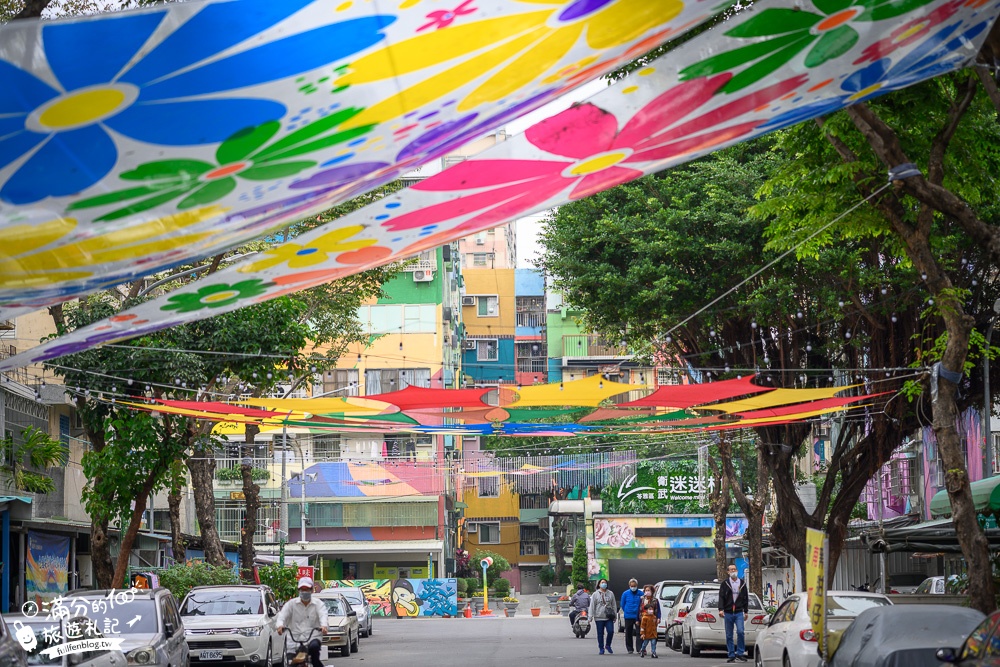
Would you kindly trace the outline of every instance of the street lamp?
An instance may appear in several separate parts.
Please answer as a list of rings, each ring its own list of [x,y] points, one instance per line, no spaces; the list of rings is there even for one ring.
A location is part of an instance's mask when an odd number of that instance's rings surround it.
[[[984,443],[986,450],[986,476],[993,476],[993,449],[990,440],[992,406],[990,384],[990,361],[989,350],[995,321],[992,317],[985,335],[984,374],[984,404],[983,425]],[[1000,298],[993,303],[993,310],[995,314],[1000,315]]]

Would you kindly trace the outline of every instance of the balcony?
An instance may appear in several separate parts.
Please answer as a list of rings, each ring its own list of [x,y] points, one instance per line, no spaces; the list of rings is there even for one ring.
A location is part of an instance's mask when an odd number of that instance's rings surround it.
[[[599,335],[563,335],[563,352],[565,357],[595,357],[618,358],[629,356],[628,350],[623,345],[611,343]]]
[[[242,487],[242,480],[240,468],[242,459],[238,458],[217,458],[214,479],[217,485]],[[280,484],[280,480],[271,473],[272,466],[277,465],[271,458],[251,458],[252,475],[254,482],[263,487],[269,483]]]
[[[246,514],[245,505],[242,501],[216,501],[216,527],[221,540],[237,543],[241,541],[241,532]],[[279,541],[279,534],[277,529],[280,524],[280,503],[262,500],[261,506],[258,510],[257,517],[257,529],[254,536],[254,544],[262,544],[275,543]]]
[[[517,368],[518,373],[547,373],[547,358],[520,358],[516,360]]]

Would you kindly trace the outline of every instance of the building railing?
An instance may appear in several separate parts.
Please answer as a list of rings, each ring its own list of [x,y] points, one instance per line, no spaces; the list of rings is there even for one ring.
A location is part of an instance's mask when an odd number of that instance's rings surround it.
[[[10,380],[26,386],[33,381],[26,368],[21,367],[19,368],[14,368],[3,371],[2,375]],[[17,347],[4,343],[0,343],[0,359],[8,358],[17,354]]]
[[[544,358],[521,358],[516,360],[517,364],[517,372],[522,373],[544,373],[547,369],[547,360]]]
[[[246,514],[245,506],[242,501],[216,501],[216,527],[221,540],[239,543]],[[277,529],[280,524],[280,504],[264,500],[258,509],[257,516],[257,527],[253,540],[255,544],[275,543],[279,541],[279,534]]]
[[[626,348],[618,344],[611,343],[601,336],[577,334],[577,335],[563,335],[563,353],[565,357],[625,357],[629,354]]]
[[[546,314],[544,310],[541,311],[528,311],[516,313],[516,326],[528,328],[542,328],[545,324]]]

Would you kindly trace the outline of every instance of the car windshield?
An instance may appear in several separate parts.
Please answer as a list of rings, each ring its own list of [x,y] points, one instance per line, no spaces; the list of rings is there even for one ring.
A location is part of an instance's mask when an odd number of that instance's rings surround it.
[[[683,601],[685,603],[692,603],[698,594],[704,591],[710,591],[713,589],[701,588],[690,588],[685,594]]]
[[[345,606],[340,598],[322,598],[322,602],[326,605],[328,615],[341,616],[346,616],[346,610]]]
[[[660,600],[668,603],[673,601],[684,586],[680,584],[664,584],[661,588],[658,596]]]
[[[891,605],[887,599],[874,597],[854,596],[829,595],[827,599],[827,615],[833,617],[856,617],[863,611],[870,608]]]
[[[718,609],[719,599],[718,591],[706,591],[701,598],[699,605],[701,608],[714,609]],[[763,606],[760,600],[755,594],[750,594],[748,601],[748,608],[751,610],[762,610]]]
[[[202,590],[189,593],[182,604],[180,612],[182,616],[241,615],[264,614],[263,596],[259,593],[254,591],[230,590]]]
[[[105,597],[96,598],[80,598],[90,607],[85,615],[95,622],[98,630],[109,636],[135,634],[150,634],[158,632],[159,627],[155,602],[148,598],[136,598],[130,601],[112,605]],[[67,598],[67,602],[72,602],[77,598]]]
[[[343,590],[337,591],[346,598],[352,603],[357,602],[362,603],[364,598],[363,594],[360,590],[354,589],[356,590]]]

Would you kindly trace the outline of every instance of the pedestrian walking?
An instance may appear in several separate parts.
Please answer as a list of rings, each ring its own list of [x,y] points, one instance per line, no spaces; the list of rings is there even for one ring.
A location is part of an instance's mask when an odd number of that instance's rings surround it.
[[[597,630],[597,637],[600,656],[606,653],[613,654],[612,645],[614,634],[614,626],[618,611],[618,607],[614,594],[608,587],[607,579],[599,579],[598,588],[591,597],[590,610],[590,616],[596,622]]]
[[[623,592],[620,603],[623,616],[623,623],[625,635],[625,645],[628,654],[632,654],[638,643],[636,640],[638,637],[637,627],[640,603],[644,594],[638,590],[638,584],[637,579],[633,578],[629,580],[629,589]]]
[[[661,615],[659,602],[653,597],[654,587],[648,584],[643,589],[644,594],[639,609],[639,629],[642,642],[639,653],[640,657],[646,657],[649,648],[651,658],[659,658],[656,651],[657,637],[657,627]]]
[[[749,595],[745,580],[739,578],[736,566],[731,564],[728,568],[728,578],[720,584],[719,599],[719,614],[724,616],[728,658],[727,663],[733,663],[737,661],[746,662],[744,626],[748,616]],[[737,636],[734,648],[734,630]]]

